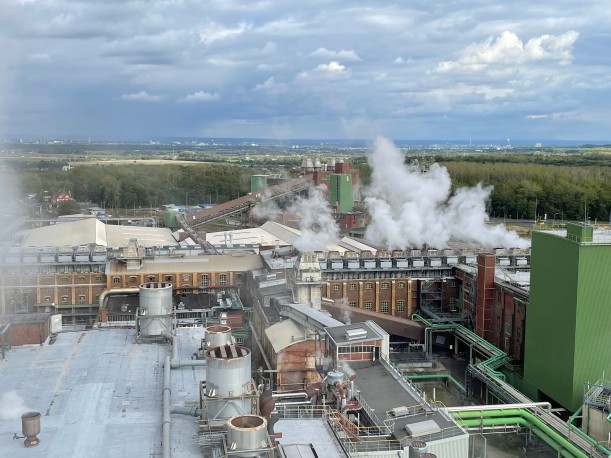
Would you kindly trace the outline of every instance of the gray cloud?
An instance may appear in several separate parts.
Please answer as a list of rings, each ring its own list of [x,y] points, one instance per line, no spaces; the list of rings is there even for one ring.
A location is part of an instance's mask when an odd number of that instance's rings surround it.
[[[458,3],[409,2],[405,5],[385,5],[363,0],[350,3],[318,0],[299,4],[286,0],[247,2],[243,0],[153,0],[146,2],[80,0],[32,1],[6,0],[0,13],[3,24],[0,40],[4,53],[0,71],[0,133],[29,132],[38,136],[103,135],[118,138],[134,135],[125,116],[147,119],[148,135],[173,135],[178,131],[186,135],[262,136],[329,137],[386,135],[393,138],[464,138],[465,131],[482,138],[526,137],[565,138],[569,134],[593,140],[608,138],[611,114],[605,102],[611,81],[607,51],[611,38],[606,32],[611,14],[604,1],[559,0],[551,6],[519,0],[508,5],[475,0],[466,8]],[[130,103],[130,110],[116,117],[117,104],[125,102],[156,102],[160,116],[145,103]],[[95,122],[85,122],[79,106],[96,106]],[[204,110],[208,103],[180,103],[176,102],[215,102],[215,116]],[[528,115],[549,114],[545,121],[536,123]],[[569,117],[555,116],[551,113],[574,113]],[[579,126],[569,124],[578,118]]]

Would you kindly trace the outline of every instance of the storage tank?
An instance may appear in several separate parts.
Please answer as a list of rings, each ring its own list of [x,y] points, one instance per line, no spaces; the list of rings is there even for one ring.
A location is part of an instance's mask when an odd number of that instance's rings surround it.
[[[329,371],[327,374],[327,384],[331,386],[334,386],[336,382],[343,383],[344,379],[344,373],[340,371]]]
[[[139,314],[140,331],[139,335],[143,337],[157,337],[170,335],[172,331],[172,284],[164,282],[151,282],[139,285],[139,298],[140,316]]]
[[[251,178],[251,193],[254,194],[258,193],[265,189],[268,185],[268,176],[266,175],[252,175]]]
[[[234,342],[231,332],[231,327],[223,325],[212,325],[205,328],[205,346],[210,348],[233,344]]]
[[[251,415],[241,415],[230,418],[227,422],[227,441],[229,450],[231,450],[231,456],[248,457],[261,457],[268,452],[263,450],[270,447],[267,431],[267,420],[261,416]],[[245,452],[240,453],[241,449]]]
[[[205,399],[206,405],[205,416],[210,420],[225,420],[237,415],[242,415],[246,413],[251,413],[251,398],[243,395],[250,395],[253,389],[251,379],[251,353],[249,349],[232,344],[219,346],[209,349],[206,353],[207,366]]]
[[[22,421],[22,433],[26,438],[23,444],[27,447],[37,446],[40,441],[36,436],[40,433],[40,420],[41,416],[40,412],[34,411],[24,413],[21,417]]]
[[[412,441],[409,447],[409,458],[420,458],[427,450],[427,446],[426,442],[422,441],[414,440],[416,441]]]

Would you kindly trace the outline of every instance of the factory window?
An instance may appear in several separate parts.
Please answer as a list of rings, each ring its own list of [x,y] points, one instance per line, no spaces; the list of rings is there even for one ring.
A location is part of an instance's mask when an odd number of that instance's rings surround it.
[[[201,275],[201,287],[203,288],[207,288],[209,285],[209,276],[208,274],[205,274]]]
[[[172,282],[174,280],[174,276],[172,275],[166,275],[165,277],[165,281],[168,282]]]
[[[101,276],[95,276],[95,281],[99,282],[103,281],[103,277]]]
[[[449,300],[449,305],[453,306],[456,305],[456,301],[457,302],[455,297],[450,297]]]
[[[63,283],[68,283],[68,277],[62,276],[60,280]]]
[[[389,305],[389,301],[381,301],[380,306],[380,312],[383,313],[389,313],[390,310]]]
[[[225,286],[227,283],[227,275],[225,274],[220,274],[219,277],[219,285],[221,286]]]
[[[356,288],[356,283],[350,283],[350,285],[348,285],[348,289],[351,291],[354,291]]]
[[[368,290],[372,290],[373,288],[373,283],[366,283],[365,285],[365,289]]]
[[[82,295],[80,295],[79,298],[79,304],[86,304],[86,296]]]
[[[83,283],[85,282],[85,277],[83,276],[79,276],[78,278],[78,282]]]
[[[129,283],[133,284],[138,282],[138,278],[135,276],[130,276],[129,279]]]
[[[154,282],[156,281],[156,277],[154,276],[148,276],[147,278],[147,282]]]
[[[449,283],[449,287],[451,288],[455,288],[456,286],[456,281],[450,281]]]
[[[121,278],[119,277],[113,277],[113,284],[120,284],[121,282]]]
[[[51,297],[49,296],[45,296],[44,298],[44,302],[47,303],[51,303]]]
[[[64,294],[68,294],[70,290],[68,289],[70,288],[63,288],[62,291]]]
[[[397,289],[405,289],[405,283],[403,282],[398,282],[397,285]]]
[[[396,311],[399,312],[405,312],[405,301],[403,300],[397,300],[396,303]]]
[[[356,307],[357,305],[358,304],[354,301],[350,301],[349,304],[350,307]]]
[[[340,285],[338,284],[334,284],[333,287],[333,291],[339,291],[340,289]]]
[[[69,300],[68,296],[61,296],[61,303],[64,304],[68,304],[68,298]]]
[[[182,277],[182,281],[189,281],[190,279],[190,275],[186,274],[183,274]]]
[[[366,310],[373,310],[373,302],[371,301],[366,301],[363,308]]]
[[[380,286],[381,288],[381,289],[385,290],[389,289],[389,283],[387,282],[382,282]]]

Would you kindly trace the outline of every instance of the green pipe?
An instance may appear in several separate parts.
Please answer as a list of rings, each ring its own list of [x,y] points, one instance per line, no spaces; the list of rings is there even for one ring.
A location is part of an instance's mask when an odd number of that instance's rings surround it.
[[[507,409],[505,410],[475,411],[461,412],[452,412],[453,416],[458,419],[482,418],[497,417],[515,416],[523,418],[531,424],[531,428],[534,426],[550,437],[555,442],[570,452],[576,457],[583,458],[588,458],[588,455],[585,454],[559,434],[534,415],[531,413],[523,409]]]
[[[539,422],[543,425],[548,428],[540,419],[527,410],[521,409],[496,409],[498,410],[482,411],[452,412],[452,415],[458,418],[475,418],[494,417],[510,415],[515,415],[523,417],[535,424]],[[611,455],[611,451],[606,448],[584,432],[575,426],[573,425],[569,425],[572,431],[576,432],[605,455]],[[579,409],[574,415],[575,416],[579,413]],[[545,428],[539,427],[545,431]],[[561,435],[560,437],[565,440]]]
[[[411,375],[405,376],[410,380],[431,379],[444,378],[448,379],[464,393],[467,391],[464,386],[450,374],[421,374],[419,375]]]
[[[534,427],[525,419],[517,417],[506,418],[503,417],[499,418],[477,419],[461,420],[458,422],[460,426],[467,427],[492,426],[519,425],[526,427],[552,448],[567,458],[574,458],[574,455],[569,452],[568,450],[564,449],[551,438],[539,429]]]

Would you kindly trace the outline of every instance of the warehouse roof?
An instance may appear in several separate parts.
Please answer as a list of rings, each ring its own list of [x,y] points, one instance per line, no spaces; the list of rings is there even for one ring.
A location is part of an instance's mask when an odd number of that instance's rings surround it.
[[[274,324],[266,329],[265,328],[265,333],[269,340],[273,348],[275,353],[278,353],[292,344],[306,340],[306,329],[294,321],[289,319]]]
[[[177,272],[198,272],[225,271],[248,271],[254,269],[261,268],[263,264],[261,258],[258,254],[249,254],[241,256],[221,255],[197,256],[180,258],[168,261],[168,257],[157,260],[145,260],[141,268],[136,270],[127,270],[125,263],[117,261],[110,262],[107,273],[109,275],[131,273],[135,274],[142,273]]]
[[[19,244],[24,247],[54,247],[91,245],[118,248],[127,246],[130,239],[137,238],[140,246],[146,247],[157,246],[176,246],[177,242],[172,235],[171,230],[166,228],[157,228],[107,225],[96,219],[89,218],[76,221],[57,223],[52,225],[18,232],[16,238]]]

